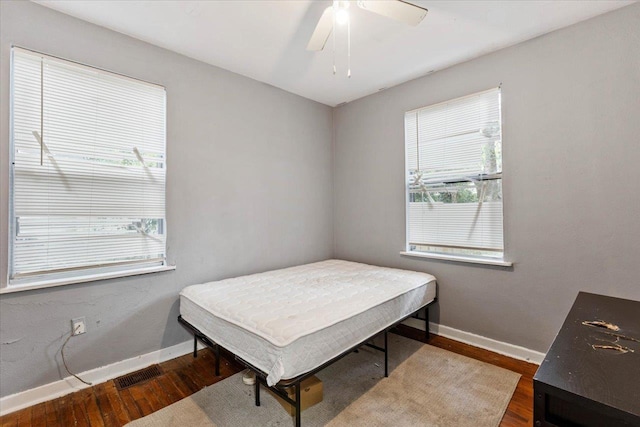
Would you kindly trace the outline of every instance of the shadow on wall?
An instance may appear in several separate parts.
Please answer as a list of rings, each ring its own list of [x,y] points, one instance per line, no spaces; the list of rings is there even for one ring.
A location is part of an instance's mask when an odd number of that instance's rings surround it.
[[[161,343],[161,348],[163,348],[193,339],[192,334],[187,331],[184,327],[179,324],[177,319],[180,313],[179,309],[180,305],[179,296],[172,304],[169,311]]]
[[[436,302],[429,307],[429,321],[438,324],[440,323],[440,309],[439,300],[436,301]]]

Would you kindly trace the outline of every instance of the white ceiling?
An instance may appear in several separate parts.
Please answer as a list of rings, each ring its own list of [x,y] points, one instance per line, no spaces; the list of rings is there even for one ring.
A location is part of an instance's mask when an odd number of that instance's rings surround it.
[[[352,78],[346,78],[346,35],[343,27],[338,30],[336,59],[338,72],[334,77],[332,70],[333,55],[331,37],[323,52],[307,52],[306,45],[322,12],[332,2],[303,0],[205,1],[81,1],[77,0],[49,1],[36,1],[51,8],[191,57],[238,73],[331,106],[350,101],[429,73],[572,24],[629,4],[634,1],[542,1],[410,1],[430,10],[427,17],[415,28],[351,6]]]

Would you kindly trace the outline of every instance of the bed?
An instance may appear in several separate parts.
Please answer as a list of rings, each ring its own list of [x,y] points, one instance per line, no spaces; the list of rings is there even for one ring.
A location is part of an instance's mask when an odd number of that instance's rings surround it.
[[[259,406],[260,383],[269,387],[298,409],[300,382],[364,344],[385,352],[385,375],[388,375],[386,336],[388,329],[425,308],[425,319],[428,307],[436,298],[436,279],[429,274],[374,266],[339,260],[328,260],[311,264],[185,287],[180,294],[180,322],[194,333],[194,356],[196,339],[215,349],[218,356],[220,347],[234,354],[238,360],[256,372],[256,402]],[[367,342],[378,334],[385,334],[385,348]],[[282,387],[296,385],[296,400],[289,399]],[[296,425],[300,425],[300,411],[296,410]]]

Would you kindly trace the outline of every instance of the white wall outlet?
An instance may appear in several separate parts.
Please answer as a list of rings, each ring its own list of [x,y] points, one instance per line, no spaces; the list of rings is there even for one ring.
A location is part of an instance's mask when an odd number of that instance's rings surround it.
[[[78,335],[86,333],[85,317],[80,317],[71,320],[72,328],[72,335]]]

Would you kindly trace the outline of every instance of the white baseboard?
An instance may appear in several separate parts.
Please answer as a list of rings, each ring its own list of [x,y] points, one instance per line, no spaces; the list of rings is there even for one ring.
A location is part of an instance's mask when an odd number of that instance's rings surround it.
[[[179,344],[105,366],[80,373],[80,377],[93,384],[98,384],[131,372],[184,355],[193,351],[193,341],[190,340]],[[3,415],[89,387],[71,376],[58,381],[4,397],[0,399],[0,415]],[[430,331],[436,334],[477,347],[485,349],[517,359],[540,364],[544,358],[544,354],[533,350],[463,331],[430,322]],[[424,330],[424,321],[413,319],[409,319],[404,323],[415,328]],[[199,342],[199,349],[203,347]]]
[[[98,384],[131,372],[184,355],[193,351],[193,341],[191,340],[179,344],[108,365],[83,372],[78,375],[85,380],[93,384]],[[0,416],[43,402],[51,400],[85,388],[90,387],[71,376],[63,379],[31,389],[0,398]],[[204,348],[199,342],[198,348]]]
[[[539,365],[544,360],[545,354],[534,350],[489,338],[443,325],[429,322],[430,332],[457,341],[504,355],[515,359],[522,360]],[[424,321],[410,318],[406,320],[403,324],[419,329],[424,330]]]

